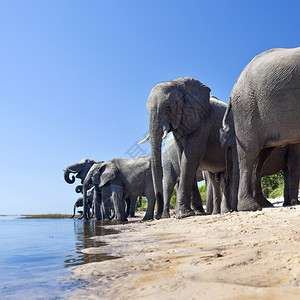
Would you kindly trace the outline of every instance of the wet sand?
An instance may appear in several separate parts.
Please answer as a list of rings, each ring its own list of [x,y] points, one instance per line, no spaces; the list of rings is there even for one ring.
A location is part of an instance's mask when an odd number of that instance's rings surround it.
[[[107,246],[101,247],[84,249],[86,253],[103,253],[122,257],[114,260],[86,264],[73,268],[73,278],[84,281],[84,288],[73,293],[69,299],[231,299],[300,299],[300,206],[270,208],[255,212],[237,212],[211,216],[197,216],[179,220],[175,218],[113,226],[122,233],[94,238],[107,242]]]

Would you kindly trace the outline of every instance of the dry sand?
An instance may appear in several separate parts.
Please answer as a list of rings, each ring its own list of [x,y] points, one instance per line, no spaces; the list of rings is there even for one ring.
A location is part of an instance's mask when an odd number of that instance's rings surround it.
[[[210,216],[197,216],[179,220],[174,218],[114,226],[122,233],[94,238],[107,242],[107,246],[96,248],[85,249],[85,253],[105,253],[122,257],[118,259],[95,263],[91,263],[73,268],[73,278],[85,281],[83,289],[76,291],[71,295],[69,299],[300,299],[300,206],[270,208],[255,212],[239,212]]]

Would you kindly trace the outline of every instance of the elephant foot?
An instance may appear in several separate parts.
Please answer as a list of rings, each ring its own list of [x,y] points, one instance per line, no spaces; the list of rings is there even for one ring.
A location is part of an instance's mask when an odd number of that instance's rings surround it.
[[[193,210],[189,209],[181,209],[177,211],[176,212],[176,218],[179,219],[188,217],[193,216],[195,216],[195,212]]]
[[[283,206],[298,205],[300,205],[300,201],[297,199],[292,199],[288,202],[289,201],[284,201]]]
[[[291,205],[300,205],[300,201],[297,199],[292,199],[291,201]]]
[[[238,201],[238,211],[254,211],[261,210],[261,207],[257,204],[253,198],[249,197],[247,198],[245,198]]]
[[[266,208],[269,207],[273,207],[273,204],[266,199],[267,198],[262,197],[258,199],[255,199],[257,203],[260,207]]]
[[[203,210],[199,211],[201,210],[193,210],[196,216],[197,215],[206,215],[206,212]]]
[[[202,206],[196,205],[198,206],[191,204],[191,208],[195,213],[197,215],[205,215],[206,213]]]
[[[220,213],[222,214],[231,212],[230,211],[230,210],[228,206],[229,205],[226,205],[222,204],[220,209]]]
[[[155,217],[156,220],[158,220],[162,218],[162,213],[160,213],[156,212]]]
[[[149,216],[144,216],[144,219],[143,217],[142,221],[146,221],[153,220],[153,217]]]
[[[167,211],[163,211],[161,218],[166,219],[166,218],[170,218],[170,213]]]

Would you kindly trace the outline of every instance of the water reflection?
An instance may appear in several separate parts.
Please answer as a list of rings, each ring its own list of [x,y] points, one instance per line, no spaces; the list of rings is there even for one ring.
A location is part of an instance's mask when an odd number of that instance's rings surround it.
[[[82,253],[81,251],[86,248],[95,247],[100,247],[108,244],[104,242],[95,240],[90,238],[96,236],[101,236],[118,233],[118,231],[110,228],[104,227],[102,226],[108,225],[112,225],[113,223],[109,221],[103,221],[91,220],[87,222],[80,220],[74,220],[75,247],[75,248],[71,250],[64,262],[65,264],[65,268],[92,262],[98,262],[106,260],[119,258],[106,254],[90,254]]]

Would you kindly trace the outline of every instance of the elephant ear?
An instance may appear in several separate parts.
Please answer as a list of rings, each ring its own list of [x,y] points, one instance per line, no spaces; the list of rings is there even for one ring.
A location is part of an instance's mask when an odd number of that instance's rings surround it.
[[[184,85],[184,94],[182,108],[181,127],[184,135],[189,134],[193,132],[200,127],[202,122],[206,118],[209,113],[210,107],[209,101],[210,95],[210,89],[199,81],[195,79],[191,78],[186,78]]]
[[[110,181],[114,179],[116,179],[115,178],[119,171],[116,166],[113,162],[107,162],[101,167],[101,171],[100,182],[98,183],[99,187],[102,187]]]

